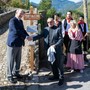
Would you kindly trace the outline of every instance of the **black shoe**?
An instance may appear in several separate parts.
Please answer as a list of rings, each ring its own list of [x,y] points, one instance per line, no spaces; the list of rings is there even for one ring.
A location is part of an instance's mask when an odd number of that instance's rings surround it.
[[[16,82],[18,81],[13,78],[8,78],[8,81],[12,83],[18,83]]]
[[[60,78],[62,79],[59,79],[58,85],[60,86],[63,85],[64,81],[64,78]]]
[[[48,78],[50,79],[48,80],[59,80],[59,77],[52,76]]]
[[[22,79],[23,77],[23,76],[19,74],[15,74],[17,75],[13,75],[18,79]]]
[[[89,61],[86,57],[84,60],[87,64]]]

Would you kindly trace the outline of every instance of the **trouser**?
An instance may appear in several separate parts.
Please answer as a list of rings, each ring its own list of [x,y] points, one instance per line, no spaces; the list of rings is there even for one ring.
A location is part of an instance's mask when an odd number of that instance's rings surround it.
[[[65,49],[66,49],[65,53],[67,54],[68,50],[68,48],[70,40],[68,35],[65,35],[64,40]]]
[[[14,73],[15,75],[19,73],[20,66],[21,60],[21,55],[22,47],[11,47],[7,46],[7,77],[12,77]]]
[[[85,40],[82,41],[83,47],[83,49],[84,53],[83,51],[84,56],[84,60],[88,62],[87,58],[86,58],[88,47],[88,40],[87,42],[88,38],[89,37],[85,37]]]
[[[70,39],[68,35],[66,34],[64,38],[64,42],[65,50],[65,55],[64,64],[68,63],[67,62],[67,54],[70,42]]]
[[[64,55],[62,54],[63,55],[59,55],[55,54],[55,58],[56,58],[55,62],[53,64],[52,66],[51,64],[52,70],[54,77],[57,77],[55,78],[59,77],[60,78],[65,76],[63,76],[64,74],[63,64],[64,62]]]
[[[87,40],[88,38],[86,36],[85,40],[82,41],[83,47],[83,51],[86,51],[87,53],[88,47],[88,41]]]

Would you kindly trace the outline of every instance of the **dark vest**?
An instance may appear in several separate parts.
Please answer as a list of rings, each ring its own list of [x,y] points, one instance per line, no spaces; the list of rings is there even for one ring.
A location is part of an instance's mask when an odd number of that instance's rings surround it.
[[[84,33],[86,33],[86,23],[84,23],[84,28],[83,30],[80,24],[78,24],[78,25],[81,31]],[[84,32],[83,31],[84,29]]]
[[[59,23],[57,27],[61,27],[62,26],[62,22],[60,20]]]
[[[64,23],[64,28],[66,31],[67,25],[67,20],[65,18]],[[73,20],[72,18],[71,20]]]
[[[64,28],[66,31],[67,25],[67,20],[65,18],[64,23]]]

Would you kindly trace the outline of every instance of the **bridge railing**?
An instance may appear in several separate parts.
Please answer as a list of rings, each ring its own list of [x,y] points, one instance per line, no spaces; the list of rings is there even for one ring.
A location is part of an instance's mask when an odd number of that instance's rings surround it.
[[[4,25],[10,18],[14,16],[15,12],[15,10],[11,10],[13,11],[10,11],[0,14],[0,27]]]

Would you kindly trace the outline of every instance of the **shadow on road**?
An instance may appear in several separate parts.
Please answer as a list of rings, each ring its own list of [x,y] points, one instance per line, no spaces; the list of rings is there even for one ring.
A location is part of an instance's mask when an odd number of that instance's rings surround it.
[[[63,85],[62,86],[58,86],[58,81],[53,81],[53,82],[49,80],[48,79],[49,76],[40,76],[39,79],[40,77],[39,81],[40,85],[39,83],[39,90],[76,90],[74,89],[78,90],[81,89],[79,90],[84,90],[80,88],[86,87],[85,86],[85,83],[89,83],[90,79],[90,68],[86,67],[84,70],[84,73],[81,73],[77,71],[78,72],[72,72],[74,73],[67,72],[65,75],[65,80]]]
[[[81,90],[85,90],[85,88],[83,89],[83,87],[87,87],[88,86],[85,86],[90,84],[89,80],[90,82],[90,68],[85,68],[84,73],[76,72],[71,73],[69,72],[65,73],[65,80],[63,85],[62,86],[58,86],[58,81],[52,81],[48,80],[49,75],[48,77],[48,75],[44,75],[44,74],[40,76],[38,76],[38,82],[32,82],[32,80],[29,80],[29,82],[24,82],[23,80],[18,82],[20,83],[18,84],[19,83],[15,84],[14,84],[6,86],[0,86],[0,90]],[[23,85],[22,83],[23,81]],[[87,90],[89,90],[88,88]]]

